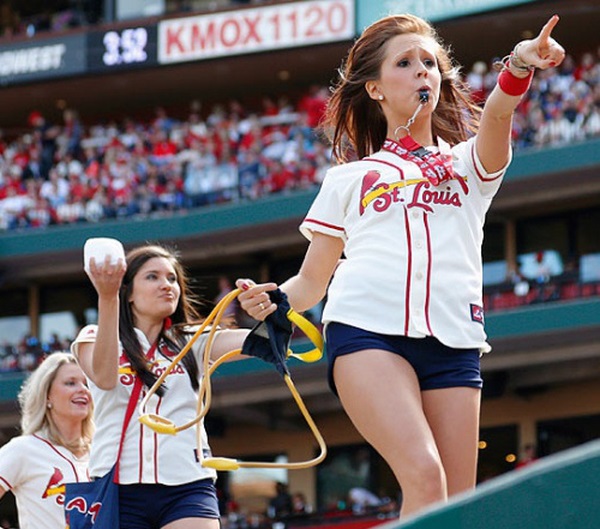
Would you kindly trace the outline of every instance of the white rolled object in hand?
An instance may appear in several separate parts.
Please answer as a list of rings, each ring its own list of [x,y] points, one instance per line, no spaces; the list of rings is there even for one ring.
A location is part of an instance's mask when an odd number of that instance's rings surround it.
[[[97,237],[99,238],[91,238],[86,241],[84,245],[84,269],[88,274],[90,271],[90,259],[94,257],[96,265],[100,265],[104,263],[106,256],[110,256],[110,264],[117,264],[120,257],[125,263],[125,255],[123,246],[118,239]]]

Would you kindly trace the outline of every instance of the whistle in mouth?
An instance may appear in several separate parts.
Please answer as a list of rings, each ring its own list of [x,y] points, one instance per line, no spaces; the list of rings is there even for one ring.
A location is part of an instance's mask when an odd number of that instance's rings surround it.
[[[429,101],[429,94],[428,90],[422,89],[420,90],[419,91],[419,99],[420,103],[425,104]]]

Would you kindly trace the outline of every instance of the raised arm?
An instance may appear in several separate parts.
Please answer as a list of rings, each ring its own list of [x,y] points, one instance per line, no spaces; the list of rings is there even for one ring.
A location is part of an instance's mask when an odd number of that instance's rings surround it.
[[[117,382],[120,349],[119,340],[119,291],[126,267],[121,259],[117,264],[110,264],[110,256],[103,264],[97,265],[93,259],[90,265],[90,278],[98,294],[98,329],[95,343],[81,343],[78,348],[78,357],[80,365],[85,373],[99,388],[107,390],[113,389]]]
[[[302,312],[312,307],[322,300],[325,295],[328,285],[343,252],[344,244],[341,239],[315,232],[306,254],[302,265],[298,274],[285,281],[280,287],[287,295],[291,307],[298,312]],[[273,282],[250,287],[238,297],[241,307],[253,318],[262,320],[276,309],[275,305],[270,302],[267,292],[278,287]],[[244,289],[245,280],[237,280],[236,285],[240,288]]]
[[[343,241],[339,238],[314,232],[312,240],[298,274],[289,279],[281,285],[280,289],[287,294],[290,304],[296,311],[301,312],[311,308],[324,298],[328,285],[341,257],[344,246]]]
[[[498,83],[486,101],[481,119],[480,127],[476,141],[477,153],[485,169],[490,173],[498,171],[504,167],[508,161],[509,156],[513,113],[530,84],[534,69],[545,69],[557,66],[561,63],[565,55],[564,49],[550,35],[559,20],[559,16],[553,15],[545,25],[535,39],[522,41],[517,44],[511,54],[504,62],[504,68],[499,77]]]

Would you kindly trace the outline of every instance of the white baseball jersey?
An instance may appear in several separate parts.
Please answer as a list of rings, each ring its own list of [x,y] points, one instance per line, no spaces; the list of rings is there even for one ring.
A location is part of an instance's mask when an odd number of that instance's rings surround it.
[[[139,414],[136,406],[126,433],[119,468],[121,484],[147,483],[152,484],[179,485],[207,478],[216,479],[216,471],[200,466],[201,458],[211,454],[205,430],[201,424],[202,454],[198,454],[195,427],[189,428],[174,435],[159,434],[138,421]],[[116,461],[120,436],[127,406],[134,384],[134,378],[131,366],[123,352],[120,357],[118,385],[112,390],[107,391],[99,388],[90,380],[90,389],[94,400],[96,431],[92,445],[90,460],[90,476],[104,476],[112,467]],[[152,396],[145,411],[165,417],[180,425],[188,422],[196,417],[197,398],[186,371],[180,362],[165,379],[167,389],[162,397]],[[164,371],[176,355],[160,345],[149,359],[154,373],[158,376]],[[88,325],[82,329],[71,347],[73,354],[77,355],[78,344],[95,342],[97,325]],[[202,353],[207,338],[204,334],[195,343],[192,349],[196,357],[200,371],[202,367]],[[136,328],[137,335],[143,350],[147,351],[151,348],[144,334]],[[148,388],[143,387],[139,401],[144,398]]]
[[[334,167],[328,171],[321,188],[299,230],[310,240],[314,231],[340,238],[345,242],[345,259],[337,269],[328,290],[328,297],[323,316],[323,323],[335,321],[379,333],[415,337],[434,336],[447,346],[458,348],[479,348],[483,353],[490,350],[484,330],[481,251],[485,215],[498,188],[506,168],[491,175],[485,171],[475,151],[475,138],[451,148],[452,167],[456,178],[434,186],[423,175],[418,165],[402,156],[406,151],[396,142],[388,140],[381,151],[361,160]]]
[[[88,456],[78,459],[66,448],[52,444],[42,432],[38,434],[15,437],[0,449],[0,484],[4,489],[12,491],[16,499],[20,528],[25,529],[64,529],[66,522],[64,512],[65,484],[71,482],[89,481],[88,468]]]

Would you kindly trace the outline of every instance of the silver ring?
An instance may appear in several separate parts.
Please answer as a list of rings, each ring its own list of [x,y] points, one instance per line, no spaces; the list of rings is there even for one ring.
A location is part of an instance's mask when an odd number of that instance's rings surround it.
[[[265,307],[263,303],[261,303],[263,302],[259,303],[259,306],[261,310],[265,310]]]

